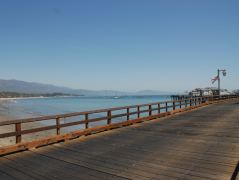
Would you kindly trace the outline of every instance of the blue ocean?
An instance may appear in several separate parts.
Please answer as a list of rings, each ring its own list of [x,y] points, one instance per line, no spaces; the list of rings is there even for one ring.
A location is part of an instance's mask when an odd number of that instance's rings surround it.
[[[9,116],[14,117],[17,119],[22,118],[35,117],[47,115],[52,115],[68,113],[76,112],[80,112],[89,110],[93,110],[105,108],[109,108],[123,106],[133,105],[163,101],[170,100],[170,96],[164,95],[158,96],[124,96],[114,97],[116,96],[108,97],[110,96],[104,97],[89,97],[85,96],[73,97],[60,97],[46,98],[24,99],[19,99],[13,100],[8,102],[5,109],[5,114]]]

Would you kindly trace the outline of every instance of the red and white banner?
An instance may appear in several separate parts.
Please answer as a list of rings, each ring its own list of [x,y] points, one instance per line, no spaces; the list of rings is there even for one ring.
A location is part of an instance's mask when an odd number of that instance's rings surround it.
[[[214,84],[218,79],[219,81],[219,76],[217,76],[212,79],[212,84]]]

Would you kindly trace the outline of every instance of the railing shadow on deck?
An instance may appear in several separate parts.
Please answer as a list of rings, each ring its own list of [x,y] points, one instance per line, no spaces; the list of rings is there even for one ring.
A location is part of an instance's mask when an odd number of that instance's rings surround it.
[[[231,180],[236,180],[237,177],[239,172],[239,162],[238,160],[237,166],[236,166],[234,171],[231,177]]]
[[[0,122],[0,127],[10,125],[14,126],[14,131],[10,132],[0,133],[0,138],[4,138],[15,137],[15,142],[13,145],[2,147],[0,147],[0,155],[6,154],[19,151],[42,146],[70,139],[73,139],[83,135],[87,135],[97,133],[103,131],[133,124],[145,121],[150,120],[184,111],[190,110],[195,108],[222,101],[239,97],[239,96],[235,95],[228,95],[226,96],[210,96],[198,97],[189,99],[185,99],[174,101],[168,101],[145,104],[112,108],[65,114],[56,115],[52,116],[46,116],[34,118],[22,119]],[[54,130],[56,135],[27,142],[23,142],[23,135],[26,135],[41,132],[45,132],[50,130]],[[44,124],[44,121],[48,121],[53,120],[55,122],[45,126],[26,129],[22,129],[22,125],[35,122],[40,122]],[[62,128],[69,128],[68,131],[62,132]],[[66,120],[74,117],[74,121],[68,121]],[[71,131],[69,127],[76,127],[76,129]]]

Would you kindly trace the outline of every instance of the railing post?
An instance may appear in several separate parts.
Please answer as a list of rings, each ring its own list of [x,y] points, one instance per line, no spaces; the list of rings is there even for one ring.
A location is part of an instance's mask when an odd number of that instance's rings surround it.
[[[130,114],[129,116],[130,110],[131,109],[127,108],[127,120],[131,119],[130,118]]]
[[[137,115],[139,119],[140,117],[140,106],[137,106]]]
[[[107,124],[111,124],[111,113],[110,109],[107,113],[107,119],[108,117],[107,121]]]
[[[168,103],[166,101],[165,105],[166,109],[165,109],[167,113],[168,111]]]
[[[85,121],[86,121],[85,125],[85,129],[88,129],[89,127],[88,116],[89,118],[88,114],[85,114]]]
[[[15,125],[16,139],[16,143],[20,143],[22,138],[21,133],[21,123],[16,123]]]
[[[152,114],[152,105],[149,105],[149,116],[153,115]]]
[[[176,109],[175,102],[174,100],[173,102],[173,110],[175,110]]]
[[[161,106],[160,108],[160,102],[158,105],[158,114],[160,114],[160,110]]]
[[[59,135],[60,133],[60,118],[58,116],[56,119],[56,134]]]
[[[180,100],[179,102],[180,110],[182,107],[182,100]]]

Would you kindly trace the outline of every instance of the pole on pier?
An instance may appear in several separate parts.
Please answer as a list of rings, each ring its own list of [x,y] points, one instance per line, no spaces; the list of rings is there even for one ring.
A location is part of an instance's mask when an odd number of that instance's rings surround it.
[[[221,95],[220,90],[221,92],[220,83],[220,69],[217,70],[218,72],[217,71],[218,75],[218,93],[220,99],[220,93]]]
[[[213,80],[212,78],[212,82],[213,84],[216,80],[218,83],[218,93],[220,99],[221,91],[221,83],[220,72],[222,72],[223,76],[226,76],[226,70],[224,69],[217,69],[217,75]]]

